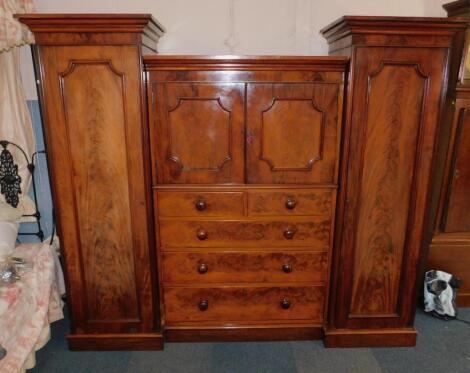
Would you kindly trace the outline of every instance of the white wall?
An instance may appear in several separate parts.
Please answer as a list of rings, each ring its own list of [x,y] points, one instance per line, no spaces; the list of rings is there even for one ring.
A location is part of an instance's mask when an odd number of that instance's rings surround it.
[[[122,13],[129,12],[152,13],[168,30],[159,43],[159,52],[166,54],[292,54],[323,55],[327,53],[327,47],[324,40],[319,34],[319,30],[342,15],[425,16],[446,16],[441,6],[447,0],[72,0],[35,0],[37,12],[75,12],[90,13],[95,12]],[[23,48],[22,68],[23,78],[28,99],[36,99],[36,93],[28,48]]]

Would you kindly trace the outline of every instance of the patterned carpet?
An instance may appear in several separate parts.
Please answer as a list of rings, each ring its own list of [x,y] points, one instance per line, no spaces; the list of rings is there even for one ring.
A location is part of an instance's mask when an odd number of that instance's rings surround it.
[[[351,372],[394,372],[401,373],[424,372],[457,373],[470,372],[470,325],[459,321],[441,321],[418,311],[415,324],[419,332],[418,343],[415,348],[400,348],[325,349],[321,341],[305,342],[219,343],[167,343],[164,351],[146,352],[68,352],[65,336],[68,330],[68,321],[64,320],[53,324],[53,338],[46,347],[37,353],[37,367],[30,371],[36,373],[89,373],[100,372],[151,373],[232,372],[236,373],[317,372],[332,372],[336,373]],[[460,310],[459,317],[470,321],[470,308]]]

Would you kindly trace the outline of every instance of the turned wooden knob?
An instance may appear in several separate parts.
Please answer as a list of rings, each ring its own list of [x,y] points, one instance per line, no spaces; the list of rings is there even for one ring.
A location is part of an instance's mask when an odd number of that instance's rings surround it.
[[[201,274],[203,274],[207,273],[208,269],[207,265],[203,263],[202,263],[198,265],[198,272]]]
[[[209,303],[208,305],[208,300],[202,300],[200,301],[198,306],[201,311],[206,311],[208,309]]]
[[[281,300],[280,304],[282,309],[289,309],[291,304],[290,300],[287,298],[285,298]]]
[[[288,273],[292,272],[292,267],[288,264],[283,264],[282,267],[283,272]]]
[[[286,208],[291,210],[294,209],[297,203],[297,201],[293,198],[288,198],[285,203]]]
[[[195,203],[196,210],[197,209],[199,211],[203,211],[205,210],[207,206],[206,207],[206,202],[204,200],[200,199]]]
[[[284,231],[284,237],[287,239],[292,239],[294,236],[296,232],[295,229],[289,228],[288,229]]]
[[[197,237],[199,240],[203,240],[207,239],[208,234],[207,233],[204,229],[199,229],[197,232]]]

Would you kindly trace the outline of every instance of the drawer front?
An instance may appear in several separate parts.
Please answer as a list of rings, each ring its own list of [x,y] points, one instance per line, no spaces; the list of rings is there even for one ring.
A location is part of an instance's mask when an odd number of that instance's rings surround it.
[[[244,192],[199,192],[195,191],[187,192],[175,192],[159,191],[157,199],[157,205],[159,216],[166,217],[179,217],[206,216],[210,217],[217,216],[242,216],[244,213]]]
[[[335,191],[330,189],[317,189],[313,190],[296,190],[274,191],[250,191],[248,194],[248,214],[255,216],[278,215],[322,215],[331,216],[332,212],[333,198]]]
[[[315,249],[324,249],[329,246],[331,220],[325,217],[311,217],[307,219],[294,219],[279,221],[239,221],[235,220],[227,221],[201,220],[167,220],[163,219],[159,222],[161,246],[163,250],[174,247],[260,247],[258,245],[284,247],[296,246],[311,247]]]
[[[207,321],[220,322],[286,320],[299,320],[322,321],[323,317],[324,291],[324,286],[293,286],[289,287],[176,287],[164,287],[164,296],[166,320],[168,324],[175,322],[192,322]]]
[[[208,253],[196,252],[164,252],[163,257],[163,283],[219,283],[230,282],[234,283],[249,282],[321,282],[326,280],[328,253],[324,252],[212,252]]]

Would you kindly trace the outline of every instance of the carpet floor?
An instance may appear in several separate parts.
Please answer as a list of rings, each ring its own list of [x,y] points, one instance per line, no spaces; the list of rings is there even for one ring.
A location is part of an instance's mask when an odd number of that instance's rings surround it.
[[[345,373],[392,372],[403,373],[424,372],[457,373],[470,372],[470,325],[459,321],[441,321],[418,311],[416,318],[415,325],[419,332],[417,346],[413,348],[371,348],[349,349],[325,349],[321,341],[283,342],[213,343],[166,343],[164,351],[128,352],[72,352],[68,350],[65,337],[68,331],[68,319],[54,323],[52,329],[52,340],[41,350],[37,352],[37,366],[27,373],[93,373],[97,372],[130,373],[181,373],[216,372],[257,373],[324,372]],[[459,318],[470,321],[470,308],[460,309]]]

